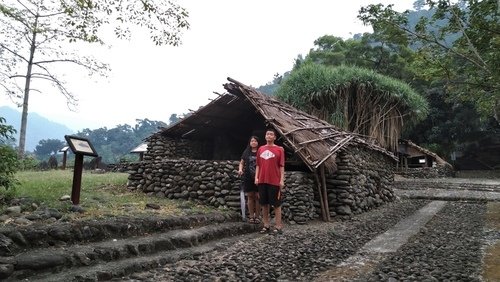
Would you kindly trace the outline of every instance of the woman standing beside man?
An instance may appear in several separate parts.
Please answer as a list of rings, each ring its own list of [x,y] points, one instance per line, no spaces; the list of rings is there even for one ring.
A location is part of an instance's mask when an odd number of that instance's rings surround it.
[[[257,152],[259,144],[257,136],[251,136],[249,143],[242,155],[239,165],[238,175],[243,177],[243,183],[244,191],[247,196],[247,204],[249,211],[249,222],[251,223],[260,224],[260,207],[258,193],[258,188],[254,181],[255,177]]]

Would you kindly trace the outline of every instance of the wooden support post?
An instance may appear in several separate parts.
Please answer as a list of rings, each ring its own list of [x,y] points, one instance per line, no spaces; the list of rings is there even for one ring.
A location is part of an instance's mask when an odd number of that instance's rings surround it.
[[[320,170],[322,182],[322,186],[323,198],[325,207],[325,211],[327,216],[327,221],[330,221],[330,214],[329,210],[328,197],[326,183],[325,168],[324,164],[322,164]]]
[[[321,185],[322,185],[320,179],[319,179],[317,171],[314,171],[314,175],[316,180],[318,191],[319,196],[320,200],[320,205],[321,209],[322,219],[323,221],[327,221],[326,209],[325,208],[323,199],[323,195]]]
[[[64,151],[63,153],[63,157],[62,170],[65,170],[66,169],[67,155],[67,151]]]

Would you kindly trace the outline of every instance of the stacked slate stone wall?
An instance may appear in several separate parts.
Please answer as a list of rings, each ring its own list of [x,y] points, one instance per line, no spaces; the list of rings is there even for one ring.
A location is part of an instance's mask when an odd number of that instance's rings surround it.
[[[161,161],[165,159],[177,159],[181,158],[192,159],[209,159],[208,157],[210,154],[206,148],[206,143],[200,142],[184,139],[174,139],[166,137],[160,136],[151,136],[148,140],[148,149],[144,156],[143,160],[147,162]]]
[[[312,174],[307,172],[293,171],[285,171],[285,189],[282,207],[283,219],[292,224],[303,224],[319,216],[318,210],[316,208],[315,202],[319,203],[319,201],[315,199],[314,191],[315,183]]]
[[[181,159],[177,160],[166,160],[154,162],[131,163],[128,168],[129,175],[128,182],[129,189],[142,191],[150,195],[175,199],[181,199],[199,202],[216,207],[232,209],[240,212],[240,193],[241,179],[237,178],[238,161],[227,161],[193,160]],[[286,172],[283,212],[284,219],[291,223],[303,224],[317,216],[312,188],[314,184],[309,172]]]
[[[364,212],[381,205],[385,202],[392,201],[395,197],[392,188],[394,177],[393,171],[394,161],[386,155],[359,147],[350,146],[346,149],[338,154],[336,162],[338,170],[335,174],[326,176],[327,189],[330,213],[331,216],[347,216]],[[319,201],[316,206],[320,211]]]
[[[452,167],[448,166],[441,165],[434,167],[412,168],[408,168],[398,169],[395,173],[407,178],[438,178],[451,177],[455,177],[455,172]]]

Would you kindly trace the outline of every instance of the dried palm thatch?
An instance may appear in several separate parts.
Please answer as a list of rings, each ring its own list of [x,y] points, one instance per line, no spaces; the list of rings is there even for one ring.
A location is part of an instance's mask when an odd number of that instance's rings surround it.
[[[331,174],[336,171],[336,165],[335,163],[336,153],[344,149],[348,145],[362,146],[382,153],[397,161],[397,159],[392,153],[378,145],[374,139],[354,133],[342,130],[317,117],[296,109],[289,105],[259,92],[255,89],[245,85],[233,79],[227,78],[231,82],[224,85],[225,89],[230,93],[238,97],[249,101],[263,117],[268,125],[276,129],[284,140],[286,145],[298,155],[308,167],[312,171],[316,171],[323,164],[326,172]]]
[[[305,64],[293,72],[283,82],[278,92],[278,98],[287,103],[351,132],[358,133],[375,138],[384,147],[394,151],[397,149],[397,142],[404,123],[410,124],[419,120],[426,116],[428,109],[427,101],[408,85],[400,81],[379,74],[373,71],[361,68],[344,66],[332,67],[315,64]]]

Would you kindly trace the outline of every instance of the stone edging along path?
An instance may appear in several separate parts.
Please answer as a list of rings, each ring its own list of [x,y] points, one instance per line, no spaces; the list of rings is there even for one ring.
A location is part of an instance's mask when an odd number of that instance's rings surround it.
[[[103,220],[73,222],[61,224],[53,224],[49,226],[35,225],[16,228],[12,227],[1,229],[0,234],[4,252],[0,257],[0,279],[8,279],[13,280],[29,278],[31,280],[48,275],[46,282],[56,278],[46,272],[56,272],[69,273],[73,280],[78,268],[98,265],[114,261],[125,261],[129,258],[142,257],[149,257],[148,261],[138,268],[143,270],[145,265],[152,267],[160,265],[162,261],[161,257],[153,258],[155,254],[159,252],[194,247],[215,239],[256,231],[258,226],[239,222],[239,215],[234,213],[213,213],[187,216],[171,216],[163,218],[150,217],[144,218],[119,218]],[[128,271],[137,271],[137,261],[133,261],[130,265],[122,262],[122,268],[118,267],[114,275],[122,275]],[[100,279],[110,276],[109,272],[98,279],[99,274],[94,269],[90,271],[90,280]],[[187,251],[185,255],[192,255],[193,251]],[[61,278],[62,282],[69,278]]]
[[[95,242],[111,238],[123,238],[151,233],[166,231],[173,229],[186,228],[190,228],[208,224],[206,222],[217,223],[239,220],[239,215],[235,213],[211,213],[209,214],[202,214],[183,216],[153,217],[115,217],[106,219],[94,220],[87,220],[48,224],[38,223],[26,226],[8,226],[0,227],[0,256],[10,256],[29,249],[56,246],[65,246],[82,242]]]

